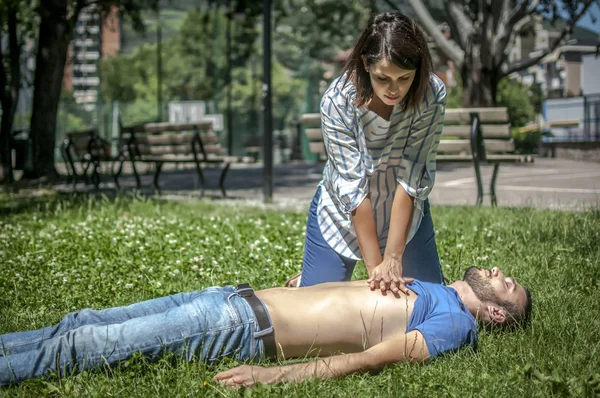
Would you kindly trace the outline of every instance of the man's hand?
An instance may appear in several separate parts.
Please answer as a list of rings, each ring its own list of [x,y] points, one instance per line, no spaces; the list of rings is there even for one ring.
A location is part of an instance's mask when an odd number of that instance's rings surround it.
[[[405,285],[415,280],[412,278],[402,278],[402,263],[401,259],[385,258],[381,263],[373,269],[367,282],[372,290],[380,289],[383,295],[387,290],[391,290],[395,295],[401,292],[408,295],[410,290]]]
[[[267,384],[273,384],[282,381],[280,377],[281,373],[277,367],[267,367],[246,365],[242,365],[223,372],[219,373],[212,379],[219,382],[223,385],[230,387],[245,387],[252,388],[256,383]]]

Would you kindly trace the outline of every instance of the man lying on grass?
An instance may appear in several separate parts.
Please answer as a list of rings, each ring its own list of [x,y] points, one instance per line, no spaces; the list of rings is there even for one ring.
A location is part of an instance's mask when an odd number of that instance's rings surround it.
[[[298,382],[311,377],[331,378],[359,371],[375,371],[395,362],[420,362],[466,345],[472,345],[477,341],[476,321],[504,325],[526,322],[531,311],[530,293],[513,279],[507,277],[496,267],[488,270],[472,267],[467,269],[463,279],[448,286],[415,281],[409,284],[410,293],[395,295],[372,291],[365,281],[330,283],[300,288],[274,288],[255,292],[247,285],[208,288],[198,292],[178,294],[126,306],[98,311],[89,309],[67,315],[58,325],[39,330],[0,335],[0,386],[55,372],[63,376],[87,369],[113,365],[139,352],[154,360],[166,352],[191,360],[199,359],[210,363],[224,357],[254,362],[272,359],[285,359],[301,357],[327,357],[316,361],[280,366],[266,367],[245,365],[217,374],[215,379],[227,386],[250,386],[256,383]]]

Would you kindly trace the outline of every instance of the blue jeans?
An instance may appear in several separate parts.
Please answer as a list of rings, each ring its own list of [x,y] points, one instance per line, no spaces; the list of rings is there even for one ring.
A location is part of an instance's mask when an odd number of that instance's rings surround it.
[[[172,353],[189,361],[196,360],[212,362],[228,356],[241,361],[261,360],[264,356],[264,346],[262,340],[255,335],[259,329],[254,313],[246,300],[238,294],[233,285],[221,288],[213,287],[198,292],[182,293],[121,307],[102,310],[87,309],[69,314],[57,325],[38,330],[5,334],[0,336],[0,386],[19,382],[29,378],[47,375],[51,371],[67,374],[77,371],[115,364],[119,361],[125,360],[138,352],[151,359],[158,359],[165,353]]]
[[[330,282],[346,281],[350,280],[357,261],[340,255],[331,248],[323,237],[318,222],[317,209],[321,190],[320,186],[311,203],[307,223],[305,248],[300,286],[309,286],[321,283]],[[414,236],[406,246],[402,257],[403,276],[417,279],[421,281],[444,284],[443,276],[437,251],[435,236],[430,210],[429,200],[424,202],[424,214],[420,225]]]

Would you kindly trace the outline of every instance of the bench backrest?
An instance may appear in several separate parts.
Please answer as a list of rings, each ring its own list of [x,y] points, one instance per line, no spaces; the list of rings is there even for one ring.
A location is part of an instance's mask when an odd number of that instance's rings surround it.
[[[303,128],[309,144],[309,149],[311,153],[319,155],[320,160],[324,160],[326,157],[326,152],[323,140],[323,136],[321,128],[321,117],[320,113],[311,113],[309,114],[303,114],[301,120]]]
[[[178,124],[168,123],[151,123],[131,126],[124,129],[125,134],[129,134],[130,138],[129,144],[134,157],[175,155],[189,155],[195,153],[201,158],[209,158],[221,155],[225,153],[219,142],[216,134],[212,129],[212,122],[202,122],[200,123],[182,123]]]
[[[88,130],[75,131],[66,133],[64,143],[64,150],[69,152],[70,156],[75,159],[81,159],[85,156],[88,155],[97,160],[109,160],[111,156],[110,143],[100,137],[97,129],[90,129]]]
[[[442,138],[437,153],[470,154],[471,150],[470,138],[471,132],[471,113],[477,113],[480,119],[482,136],[487,154],[514,153],[514,145],[511,134],[507,108],[496,107],[498,108],[470,108],[446,109]],[[326,158],[326,151],[323,141],[323,137],[321,129],[320,113],[302,114],[302,124],[309,143],[309,149],[311,153],[318,154],[322,160]]]
[[[438,153],[445,154],[471,154],[471,143],[470,139],[471,135],[472,123],[471,114],[476,113],[479,118],[482,137],[485,148],[486,154],[494,154],[513,153],[515,149],[511,133],[507,108],[503,107],[496,107],[492,108],[468,108],[446,109],[442,137],[438,149]]]

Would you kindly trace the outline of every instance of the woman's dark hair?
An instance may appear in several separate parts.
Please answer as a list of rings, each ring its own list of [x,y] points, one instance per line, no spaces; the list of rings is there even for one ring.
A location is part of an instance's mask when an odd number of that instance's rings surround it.
[[[344,67],[344,72],[356,86],[356,99],[354,105],[358,107],[363,106],[372,98],[373,92],[369,76],[365,69],[361,56],[365,56],[369,66],[375,64],[381,60],[386,59],[402,69],[417,70],[415,78],[409,91],[402,102],[402,109],[415,108],[424,101],[429,84],[429,78],[433,69],[431,57],[424,34],[412,18],[398,11],[393,11],[376,15],[369,22],[354,48]]]

